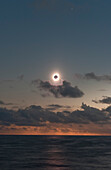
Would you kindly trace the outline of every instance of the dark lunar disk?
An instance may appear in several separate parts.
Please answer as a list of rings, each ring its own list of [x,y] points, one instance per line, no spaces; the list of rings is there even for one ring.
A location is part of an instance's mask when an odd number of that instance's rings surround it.
[[[59,77],[56,75],[53,77],[56,79]]]

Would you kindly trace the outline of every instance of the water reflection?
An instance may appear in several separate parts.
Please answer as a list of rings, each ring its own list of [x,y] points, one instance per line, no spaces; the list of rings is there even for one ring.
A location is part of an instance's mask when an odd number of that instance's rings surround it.
[[[62,170],[69,169],[69,165],[67,164],[67,160],[65,156],[63,155],[64,151],[62,145],[62,143],[58,145],[58,141],[56,141],[62,139],[61,136],[51,136],[48,138],[52,141],[50,146],[49,144],[47,150],[47,155],[48,155],[46,163],[48,164],[48,165],[47,169],[49,170],[53,169],[51,170]]]
[[[93,137],[61,136],[0,136],[0,169],[3,170],[58,170],[90,170],[111,169],[111,137]]]

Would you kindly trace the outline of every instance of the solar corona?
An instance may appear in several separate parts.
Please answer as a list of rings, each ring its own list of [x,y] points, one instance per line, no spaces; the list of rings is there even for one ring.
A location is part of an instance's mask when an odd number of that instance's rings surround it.
[[[55,82],[59,81],[60,79],[60,74],[58,73],[54,73],[52,76],[52,80]]]

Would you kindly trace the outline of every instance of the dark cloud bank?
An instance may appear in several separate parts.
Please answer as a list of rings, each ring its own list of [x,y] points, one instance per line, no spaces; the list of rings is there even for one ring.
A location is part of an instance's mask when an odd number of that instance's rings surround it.
[[[101,110],[85,105],[87,104],[82,104],[81,109],[82,110],[76,110],[71,112],[66,110],[66,111],[59,112],[55,112],[51,111],[46,108],[43,108],[40,106],[31,105],[31,106],[24,109],[20,109],[16,111],[7,109],[5,108],[0,108],[0,125],[6,125],[8,126],[12,124],[20,126],[46,126],[47,122],[52,123],[60,123],[67,124],[71,123],[82,124],[87,124],[92,122],[97,124],[106,123],[110,123],[111,107],[111,106],[103,110]]]
[[[103,81],[101,80],[106,81],[111,81],[111,75],[97,75],[93,72],[89,72],[91,73],[87,73],[84,75],[76,73],[78,74],[75,74],[75,76],[76,78],[81,79],[91,80],[92,79],[98,81]]]
[[[70,82],[64,81],[63,81],[62,85],[54,86],[56,85],[51,85],[50,82],[46,81],[38,80],[34,80],[33,79],[32,84],[37,85],[37,87],[41,90],[47,91],[48,92],[52,94],[57,98],[65,97],[76,98],[82,97],[84,94],[77,86],[73,87],[72,87]]]
[[[103,99],[99,100],[92,100],[93,102],[99,104],[97,103],[107,104],[111,104],[111,97],[103,96]]]

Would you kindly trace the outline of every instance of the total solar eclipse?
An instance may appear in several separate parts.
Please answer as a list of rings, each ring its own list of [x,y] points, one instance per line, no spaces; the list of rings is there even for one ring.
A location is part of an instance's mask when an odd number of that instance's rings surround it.
[[[60,79],[60,77],[59,73],[54,73],[52,76],[53,81],[59,81]]]

